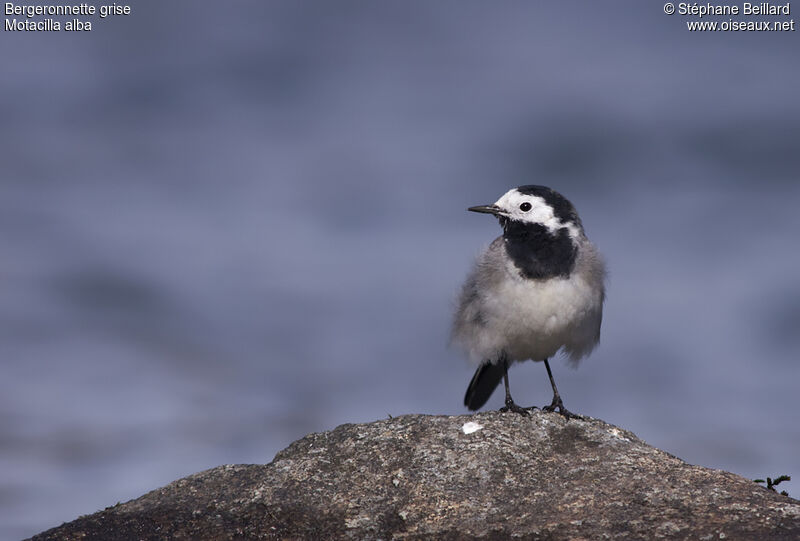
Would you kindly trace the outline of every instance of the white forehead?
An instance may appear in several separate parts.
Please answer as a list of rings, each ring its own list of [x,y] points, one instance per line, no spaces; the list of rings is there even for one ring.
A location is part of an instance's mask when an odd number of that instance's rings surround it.
[[[552,232],[554,232],[563,227],[566,227],[570,236],[574,238],[578,236],[579,232],[575,224],[570,222],[566,223],[562,223],[554,214],[554,210],[542,197],[521,193],[516,188],[508,191],[499,199],[495,202],[495,206],[500,207],[503,211],[504,215],[514,220],[531,223],[537,223],[542,225]],[[519,208],[525,201],[531,205],[531,209],[526,212]]]

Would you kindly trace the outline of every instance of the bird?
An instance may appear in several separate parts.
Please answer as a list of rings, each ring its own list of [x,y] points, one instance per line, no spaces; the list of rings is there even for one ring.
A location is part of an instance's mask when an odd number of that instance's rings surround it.
[[[518,406],[510,394],[508,371],[511,364],[528,360],[544,362],[553,392],[552,402],[543,411],[556,411],[568,419],[580,417],[566,409],[557,388],[548,360],[560,352],[575,366],[593,351],[599,341],[605,295],[606,265],[599,251],[586,235],[579,215],[571,202],[555,190],[542,185],[524,185],[509,190],[493,204],[469,207],[469,211],[493,215],[498,219],[503,231],[477,258],[460,291],[451,332],[451,343],[463,350],[472,361],[478,365],[465,393],[464,404],[471,411],[479,410],[486,402],[503,379],[505,389],[505,405],[501,410],[528,415],[529,409]]]

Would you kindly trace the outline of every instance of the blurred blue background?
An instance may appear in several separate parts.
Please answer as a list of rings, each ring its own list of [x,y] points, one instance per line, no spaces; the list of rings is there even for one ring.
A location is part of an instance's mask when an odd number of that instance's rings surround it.
[[[466,206],[491,203],[510,187],[530,183],[551,185],[572,200],[609,264],[610,280],[601,347],[575,371],[556,361],[555,376],[568,408],[630,429],[646,440],[690,462],[753,477],[800,475],[800,430],[797,419],[800,339],[800,45],[798,33],[689,33],[683,17],[663,15],[662,5],[649,2],[296,1],[174,2],[136,2],[130,16],[95,20],[92,33],[0,33],[0,162],[0,538],[17,539],[131,498],[188,474],[225,463],[268,463],[276,452],[306,433],[406,413],[458,414],[473,368],[446,344],[455,295],[473,259],[500,231],[495,219],[465,212]],[[552,398],[543,365],[528,363],[514,367],[510,383],[518,403],[545,405]],[[501,392],[488,405],[501,407]]]

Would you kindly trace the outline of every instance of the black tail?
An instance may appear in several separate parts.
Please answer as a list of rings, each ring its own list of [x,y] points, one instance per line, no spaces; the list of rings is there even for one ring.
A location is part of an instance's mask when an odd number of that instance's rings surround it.
[[[484,362],[477,369],[469,385],[465,395],[464,402],[465,406],[470,410],[477,410],[485,404],[502,379],[504,374],[504,368],[502,363],[495,364],[490,362]]]

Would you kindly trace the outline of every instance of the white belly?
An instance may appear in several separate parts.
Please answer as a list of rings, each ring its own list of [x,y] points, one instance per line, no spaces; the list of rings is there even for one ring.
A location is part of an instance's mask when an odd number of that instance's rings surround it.
[[[598,292],[593,292],[588,283],[574,275],[570,278],[556,278],[543,281],[520,279],[504,280],[489,291],[484,291],[479,300],[483,324],[477,327],[465,344],[474,360],[497,359],[500,351],[505,351],[510,361],[531,359],[540,361],[553,356],[563,347],[575,361],[589,353],[596,343],[602,300]]]

